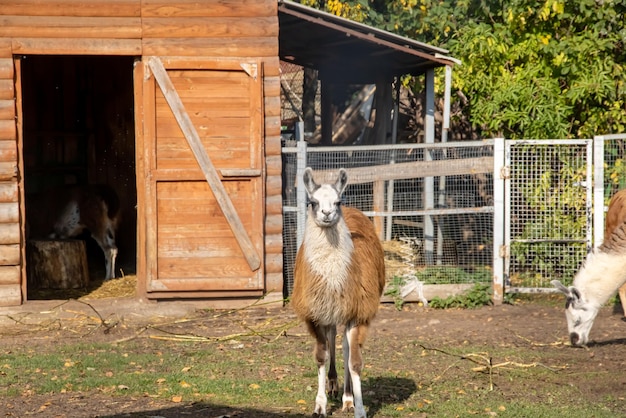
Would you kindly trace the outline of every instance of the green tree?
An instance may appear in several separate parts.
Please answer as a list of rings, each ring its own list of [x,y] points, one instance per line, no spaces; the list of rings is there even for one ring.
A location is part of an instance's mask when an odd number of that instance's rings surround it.
[[[469,106],[465,107],[466,116],[483,137],[504,136],[508,138],[558,138],[589,137],[595,134],[623,132],[626,125],[626,89],[622,72],[626,59],[624,45],[626,41],[625,4],[620,0],[580,0],[576,1],[554,0],[377,0],[323,1],[309,0],[309,3],[333,13],[369,24],[408,37],[449,49],[451,55],[464,63],[455,68],[454,87],[469,99]],[[415,89],[421,88],[418,80],[413,84]]]

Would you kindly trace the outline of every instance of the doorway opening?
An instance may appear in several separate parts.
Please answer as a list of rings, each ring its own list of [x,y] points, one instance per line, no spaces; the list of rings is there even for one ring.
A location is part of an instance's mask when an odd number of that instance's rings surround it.
[[[119,198],[120,219],[115,236],[118,253],[115,269],[115,277],[134,275],[136,271],[136,213],[135,128],[133,77],[134,57],[120,56],[41,56],[30,55],[20,57],[23,127],[22,144],[24,192],[28,196],[64,187],[102,184],[111,186]],[[104,253],[88,233],[78,238],[85,239],[90,283],[85,292],[103,283],[105,272]],[[39,282],[28,276],[28,299],[67,299],[82,289],[64,289],[42,288]],[[25,207],[26,219],[24,233],[28,240],[34,238],[29,230],[29,216],[34,216],[36,210],[29,208],[28,199]],[[30,275],[24,271],[22,277]]]

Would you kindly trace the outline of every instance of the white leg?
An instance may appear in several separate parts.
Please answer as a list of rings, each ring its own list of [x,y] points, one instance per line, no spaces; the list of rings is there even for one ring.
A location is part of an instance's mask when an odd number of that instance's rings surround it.
[[[313,416],[326,417],[327,398],[326,391],[326,363],[329,359],[329,336],[336,336],[336,327],[330,327],[318,326],[310,322],[307,324],[309,328],[314,334],[316,339],[316,343],[314,351],[314,355],[318,369],[318,388]],[[336,371],[334,372],[335,378],[335,387],[336,385]],[[334,349],[334,341],[331,347]],[[331,365],[331,372],[333,371],[332,364]]]
[[[319,416],[326,417],[327,397],[325,387],[326,389],[326,377],[325,366],[325,364],[318,365],[318,389],[315,404],[314,414]]]
[[[349,371],[351,385],[346,384],[344,387],[346,388],[347,396],[349,397],[348,387],[351,388],[353,398],[354,418],[366,418],[366,412],[364,407],[362,395],[361,380],[360,376],[363,364],[359,342],[359,336],[360,328],[350,324],[346,328],[344,341],[347,341],[348,348],[346,351],[344,347],[344,353],[348,350],[349,356],[349,360],[346,367]],[[344,410],[346,407],[346,397],[344,397]],[[345,391],[343,396],[346,396]]]
[[[118,251],[117,247],[113,247],[106,250],[104,250],[105,260],[105,280],[107,280],[115,278],[115,266],[116,258]]]
[[[347,412],[354,411],[354,400],[352,388],[352,377],[350,373],[349,362],[350,364],[350,346],[348,332],[348,327],[346,327],[342,343],[343,352],[344,368],[344,389],[342,397],[342,405],[343,403],[342,411]]]

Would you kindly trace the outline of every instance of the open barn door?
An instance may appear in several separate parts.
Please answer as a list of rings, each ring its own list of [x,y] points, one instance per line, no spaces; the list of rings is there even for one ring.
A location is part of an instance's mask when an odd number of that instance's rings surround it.
[[[215,61],[146,57],[137,72],[136,89],[142,97],[143,129],[141,136],[143,144],[138,144],[138,170],[143,173],[138,179],[138,191],[145,199],[138,198],[139,247],[138,276],[145,276],[145,294],[151,298],[225,296],[251,296],[261,294],[264,288],[263,259],[263,103],[261,66],[259,62]]]

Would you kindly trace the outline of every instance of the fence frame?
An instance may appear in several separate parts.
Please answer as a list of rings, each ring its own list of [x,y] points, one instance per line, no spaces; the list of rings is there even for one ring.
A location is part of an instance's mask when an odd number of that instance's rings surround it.
[[[339,152],[422,148],[428,150],[441,148],[493,146],[493,157],[477,157],[464,159],[456,168],[446,167],[450,171],[441,172],[441,167],[433,164],[438,162],[425,160],[405,167],[400,163],[395,163],[392,170],[377,170],[372,167],[348,169],[352,182],[371,182],[373,178],[391,182],[395,179],[410,178],[446,177],[452,175],[487,173],[493,173],[493,206],[485,206],[477,208],[427,209],[412,211],[395,211],[390,201],[377,205],[376,210],[364,212],[368,216],[373,217],[378,225],[382,240],[388,236],[387,230],[391,228],[391,217],[396,216],[425,216],[425,226],[429,217],[437,215],[468,213],[493,213],[493,293],[492,300],[495,305],[502,304],[506,293],[546,293],[556,291],[549,287],[522,288],[506,286],[510,271],[510,213],[507,213],[507,205],[510,205],[510,161],[509,148],[511,144],[572,145],[586,144],[587,159],[584,185],[586,189],[586,215],[587,219],[585,240],[588,251],[600,245],[603,240],[605,207],[604,200],[605,187],[604,170],[606,141],[615,140],[626,140],[626,134],[598,135],[592,139],[524,140],[512,140],[501,138],[480,141],[360,146],[309,147],[296,130],[296,147],[286,146],[281,149],[284,154],[297,153],[296,164],[297,206],[283,205],[283,212],[297,212],[297,249],[302,241],[307,210],[307,199],[302,180],[302,175],[307,165],[307,153]],[[487,164],[492,171],[484,171]],[[389,187],[387,192],[393,192],[393,188]],[[388,200],[393,201],[393,196],[388,196]],[[433,191],[435,199],[438,191]],[[431,245],[434,240],[434,235],[431,239]]]
[[[378,187],[374,187],[382,196],[387,195],[385,199],[373,198],[376,203],[373,210],[363,212],[373,220],[382,241],[388,236],[392,223],[391,218],[395,216],[424,216],[424,224],[428,225],[428,219],[438,215],[493,213],[493,205],[487,206],[464,208],[425,208],[420,210],[402,211],[393,209],[393,188],[383,186],[385,181],[391,183],[395,180],[440,177],[486,173],[491,174],[494,165],[492,156],[479,156],[450,160],[433,160],[428,157],[429,152],[423,152],[426,158],[421,161],[406,163],[395,162],[391,171],[388,165],[347,168],[351,184],[370,183],[379,183]],[[296,225],[296,249],[302,242],[307,211],[307,200],[302,178],[308,160],[307,153],[313,153],[363,151],[401,150],[422,149],[429,151],[439,149],[491,147],[494,143],[493,139],[478,141],[413,144],[403,144],[360,146],[332,146],[328,147],[310,146],[303,140],[297,140],[295,146],[283,146],[282,154],[296,154],[296,206],[283,205],[283,213],[296,213],[297,218]],[[434,230],[432,234],[424,237],[424,247],[432,251],[424,257],[429,257],[433,265],[440,257],[441,246],[435,246],[436,236]],[[323,174],[324,170],[316,170],[316,173]],[[433,189],[433,193],[441,192]],[[433,194],[432,199],[438,197]]]

